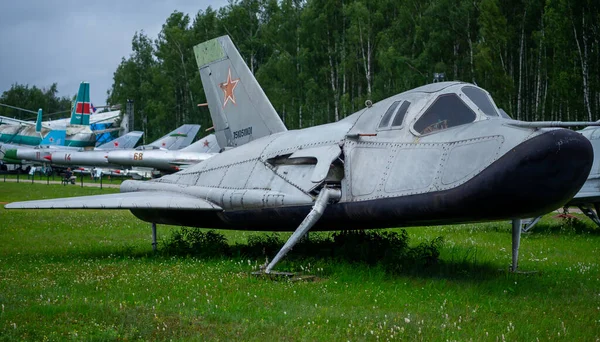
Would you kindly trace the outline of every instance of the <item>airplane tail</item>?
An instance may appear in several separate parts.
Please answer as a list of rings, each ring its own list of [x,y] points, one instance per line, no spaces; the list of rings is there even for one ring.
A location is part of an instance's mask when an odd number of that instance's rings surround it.
[[[153,146],[160,148],[171,150],[177,150],[189,146],[193,140],[200,129],[200,125],[185,124],[173,131],[148,145]]]
[[[41,107],[38,111],[37,116],[35,129],[36,133],[41,133],[42,129],[42,111]]]
[[[133,149],[143,134],[143,131],[133,131],[126,134],[108,142],[101,145],[96,148],[99,149],[104,150],[117,149]]]
[[[91,107],[90,98],[90,88],[89,83],[83,81],[80,85],[75,104],[72,109],[70,125],[76,125],[89,126],[90,122]]]
[[[65,144],[66,140],[66,131],[64,130],[50,130],[42,140],[40,144],[41,145],[54,145],[61,146]]]
[[[220,151],[220,147],[218,144],[215,134],[212,134],[200,139],[187,147],[181,149],[181,151],[189,152],[210,153],[217,153]]]
[[[194,46],[194,52],[215,130],[216,136],[220,147],[227,147],[238,146],[259,138],[287,130],[279,116],[235,47],[229,36],[222,36]]]

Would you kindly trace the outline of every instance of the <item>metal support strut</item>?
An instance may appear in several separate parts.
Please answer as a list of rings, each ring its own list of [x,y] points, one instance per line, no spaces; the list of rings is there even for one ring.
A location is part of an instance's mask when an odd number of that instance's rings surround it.
[[[513,219],[512,222],[512,259],[511,272],[516,272],[518,267],[518,257],[520,242],[521,232],[522,226],[521,219]]]
[[[313,226],[319,219],[322,215],[329,202],[330,199],[337,200],[342,196],[339,190],[323,188],[319,194],[311,210],[302,222],[273,259],[265,268],[264,272],[268,274],[274,267],[297,243]]]
[[[155,253],[157,249],[157,236],[156,223],[152,223],[152,248]]]
[[[528,233],[526,232],[528,232],[539,222],[542,217],[543,216],[538,216],[538,217],[522,220],[522,232]]]
[[[583,204],[579,206],[579,209],[589,218],[596,224],[600,227],[600,219],[597,214],[592,208],[590,204]]]

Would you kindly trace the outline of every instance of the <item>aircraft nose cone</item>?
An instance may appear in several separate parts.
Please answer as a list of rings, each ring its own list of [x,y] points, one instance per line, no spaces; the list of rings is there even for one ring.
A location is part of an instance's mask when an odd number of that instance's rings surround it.
[[[564,128],[549,131],[526,141],[516,146],[490,166],[490,173],[478,182],[486,191],[489,200],[495,203],[496,210],[514,213],[515,217],[528,217],[541,215],[564,205],[578,192],[588,177],[593,161],[593,151],[590,141],[578,133]],[[485,200],[483,197],[477,200]]]
[[[4,157],[8,159],[18,160],[21,158],[18,158],[17,153],[17,149],[8,149],[5,151],[5,155]]]

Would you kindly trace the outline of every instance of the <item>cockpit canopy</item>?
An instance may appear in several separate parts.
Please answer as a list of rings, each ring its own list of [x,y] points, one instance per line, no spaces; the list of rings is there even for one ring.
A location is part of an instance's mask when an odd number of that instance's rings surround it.
[[[476,114],[454,93],[440,95],[433,103],[421,116],[414,125],[414,130],[420,134],[427,134],[468,123],[474,122],[476,118]]]
[[[476,121],[502,117],[505,117],[498,109],[487,92],[471,84],[454,82],[444,87],[440,87],[432,91],[426,86],[421,89],[417,88],[414,92],[419,94],[418,97],[429,96],[430,100],[421,108],[417,102],[416,112],[412,114],[413,121],[412,132],[417,135],[425,135]],[[379,122],[378,130],[384,130],[402,128],[412,101],[417,94],[413,94],[405,93],[411,101],[404,99],[399,99],[391,104]]]
[[[135,148],[135,150],[160,150],[161,148],[156,146],[150,145],[143,145]]]
[[[388,109],[384,115],[380,123],[379,129],[385,129],[389,127],[401,127],[404,121],[404,118],[409,107],[411,103],[406,100],[402,101],[395,101]],[[391,118],[395,114],[394,118],[390,125]]]

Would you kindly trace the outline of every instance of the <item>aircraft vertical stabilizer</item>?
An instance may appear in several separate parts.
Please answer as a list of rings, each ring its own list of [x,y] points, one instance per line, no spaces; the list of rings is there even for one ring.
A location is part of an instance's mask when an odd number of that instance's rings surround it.
[[[51,130],[42,140],[39,144],[45,146],[50,145],[62,146],[65,144],[66,140],[66,131],[64,130]]]
[[[168,134],[153,142],[148,145],[153,146],[160,148],[171,150],[177,150],[189,146],[194,139],[200,128],[200,125],[186,124],[176,129]]]
[[[37,116],[35,129],[36,133],[41,133],[42,129],[42,111],[41,107],[38,111]]]
[[[287,130],[279,116],[228,36],[223,36],[202,43],[194,47],[194,52],[199,69],[210,112],[218,142],[221,147],[227,147],[238,146],[259,138]]]
[[[214,134],[209,135],[200,139],[194,143],[186,147],[181,149],[182,152],[189,152],[210,153],[219,153],[220,147],[217,142],[217,140]]]
[[[98,146],[97,149],[103,150],[120,149],[130,149],[134,148],[143,134],[143,131],[133,131],[126,134],[115,139]]]
[[[90,100],[90,88],[89,83],[83,82],[80,85],[75,104],[72,109],[70,125],[78,125],[89,126],[90,122],[91,107]]]

